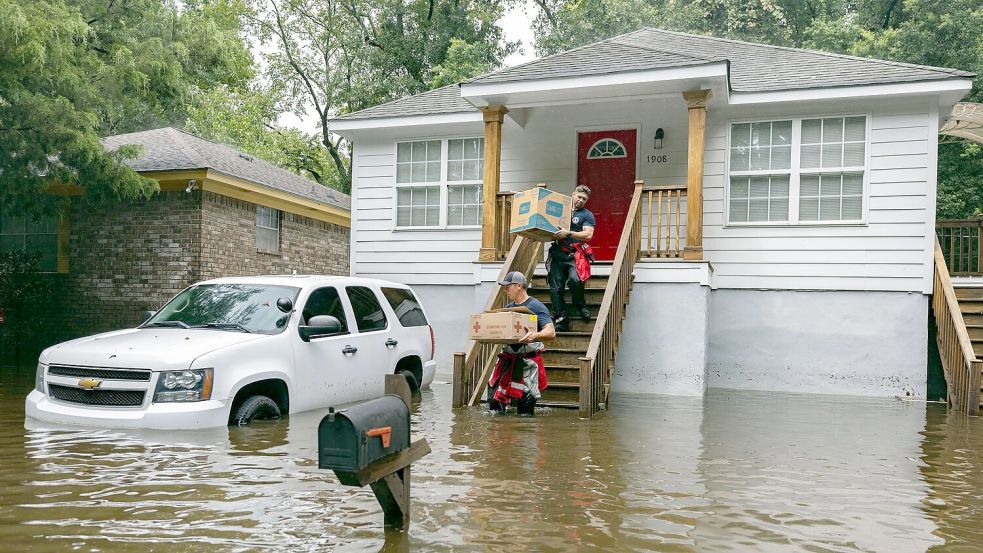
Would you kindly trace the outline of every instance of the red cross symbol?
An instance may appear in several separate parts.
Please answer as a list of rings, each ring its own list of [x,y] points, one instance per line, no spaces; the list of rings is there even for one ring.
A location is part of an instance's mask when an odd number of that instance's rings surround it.
[[[518,321],[516,321],[514,327],[515,332],[517,333],[521,332],[524,328],[524,326]]]
[[[480,323],[476,320],[473,325],[472,328],[473,332],[476,334],[478,333],[481,327]]]

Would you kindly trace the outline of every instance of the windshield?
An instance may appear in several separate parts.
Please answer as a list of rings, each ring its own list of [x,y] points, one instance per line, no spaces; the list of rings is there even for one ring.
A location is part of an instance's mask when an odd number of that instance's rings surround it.
[[[176,296],[142,326],[147,327],[204,328],[232,331],[272,334],[281,333],[290,317],[277,307],[277,299],[286,298],[295,303],[300,288],[285,286],[246,284],[204,284],[190,287]]]

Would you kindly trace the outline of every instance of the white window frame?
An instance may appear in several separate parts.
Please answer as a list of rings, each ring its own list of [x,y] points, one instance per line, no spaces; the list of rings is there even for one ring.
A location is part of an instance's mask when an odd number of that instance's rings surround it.
[[[735,119],[726,122],[724,186],[723,227],[818,227],[841,226],[867,226],[870,182],[871,113],[852,113],[815,115],[775,116],[751,119]],[[731,145],[732,129],[733,125],[784,121],[792,121],[791,161],[789,171],[789,201],[787,221],[759,221],[743,222],[730,220],[731,186]],[[801,166],[801,132],[803,120],[839,118],[865,117],[864,167],[810,168],[803,170]],[[861,218],[848,220],[801,221],[799,217],[800,191],[801,174],[834,174],[863,172]],[[785,172],[785,170],[760,170],[756,171],[741,171],[739,176],[770,176]]]
[[[281,253],[282,245],[282,211],[278,209],[256,204],[256,221],[255,225],[257,229],[272,230],[276,232],[276,249],[272,250],[260,248],[258,242],[259,240],[258,231],[256,237],[256,251],[264,253],[277,254]],[[260,218],[259,214],[261,209],[271,210],[276,219],[276,228],[265,226],[260,224]]]
[[[470,230],[481,229],[481,221],[474,225],[448,225],[449,186],[460,185],[478,185],[480,189],[483,184],[483,179],[473,180],[462,180],[448,181],[448,172],[449,141],[456,140],[479,139],[483,141],[484,137],[473,134],[455,136],[448,136],[440,138],[430,137],[407,138],[394,141],[393,148],[393,172],[392,225],[392,231]],[[440,177],[438,181],[401,183],[396,182],[396,173],[399,144],[427,141],[439,141],[441,145],[440,166]],[[439,187],[439,220],[437,226],[426,226],[398,225],[398,193],[400,188],[418,188],[421,187]],[[482,143],[482,168],[484,163],[483,154],[484,148]]]

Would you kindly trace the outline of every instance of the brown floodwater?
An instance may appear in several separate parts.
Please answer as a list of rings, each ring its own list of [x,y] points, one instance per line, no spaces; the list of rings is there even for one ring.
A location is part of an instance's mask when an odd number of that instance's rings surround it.
[[[33,385],[33,368],[0,373],[0,539],[7,551],[607,551],[983,551],[983,420],[947,414],[944,406],[912,401],[713,390],[703,398],[615,396],[611,410],[588,422],[565,410],[543,410],[534,418],[490,415],[480,409],[450,410],[450,385],[437,382],[414,403],[413,426],[434,451],[412,468],[412,523],[408,533],[383,531],[382,513],[369,488],[343,487],[331,472],[316,468],[316,428],[324,412],[302,413],[281,421],[242,428],[157,432],[24,425],[23,398]]]

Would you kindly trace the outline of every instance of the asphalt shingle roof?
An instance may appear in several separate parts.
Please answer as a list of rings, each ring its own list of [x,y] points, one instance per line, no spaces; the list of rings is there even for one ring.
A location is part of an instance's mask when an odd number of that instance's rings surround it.
[[[975,77],[973,73],[954,69],[926,66],[754,43],[656,29],[647,28],[474,78],[464,84],[485,84],[595,75],[690,66],[729,61],[731,90],[735,92],[763,92],[910,82]],[[457,86],[452,85],[342,116],[337,120],[348,120],[403,116],[471,112],[476,109],[461,97]]]
[[[349,196],[256,158],[228,146],[209,141],[172,127],[145,131],[111,136],[101,139],[105,148],[112,150],[124,145],[141,145],[144,149],[138,158],[126,160],[126,164],[138,172],[210,169],[229,175],[325,204],[349,210],[352,203]]]

